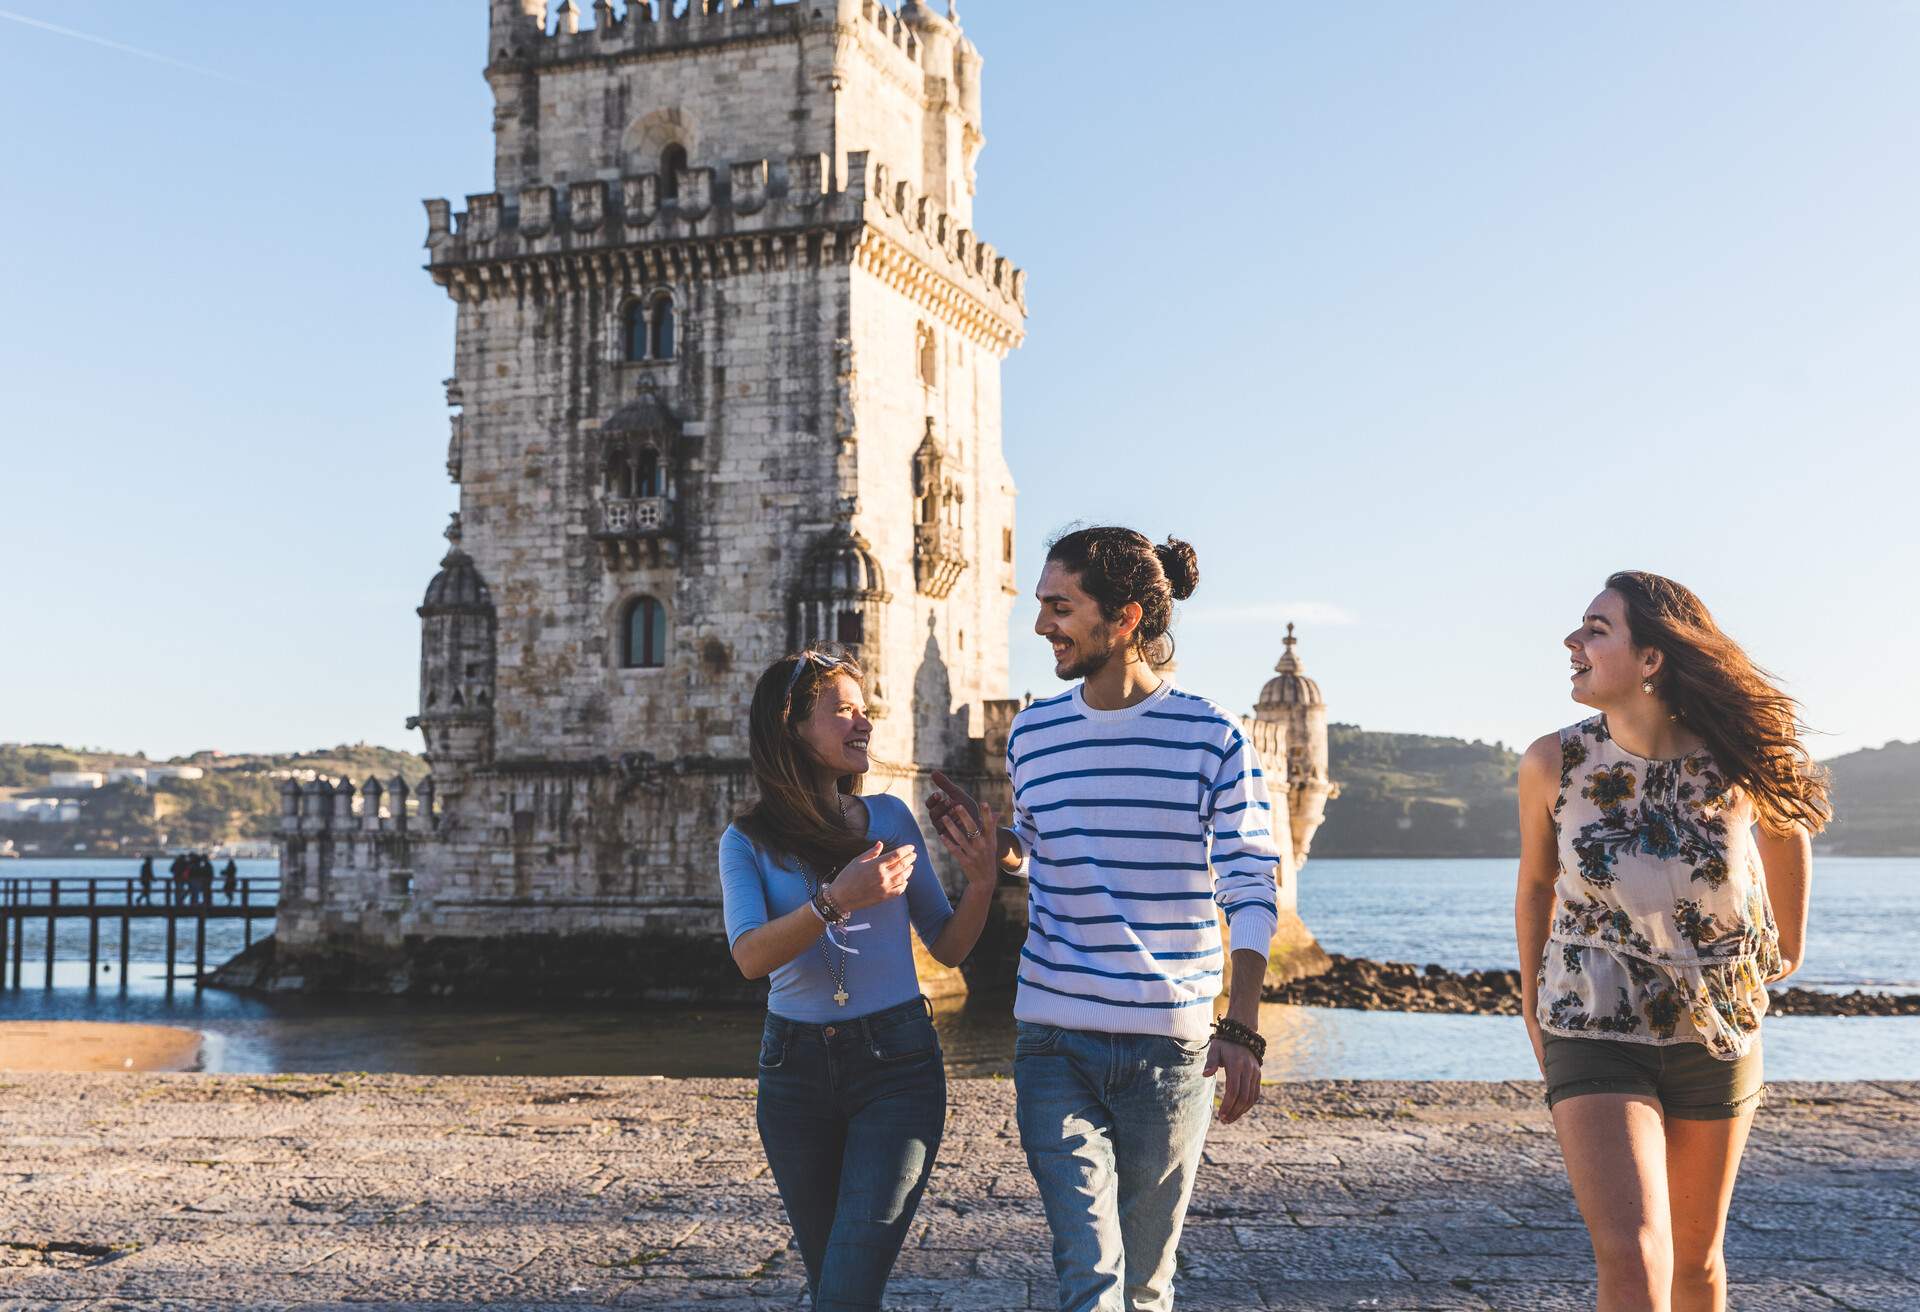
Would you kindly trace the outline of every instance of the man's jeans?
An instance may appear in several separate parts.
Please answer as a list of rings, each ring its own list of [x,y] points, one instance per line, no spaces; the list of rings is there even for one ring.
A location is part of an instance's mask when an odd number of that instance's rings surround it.
[[[946,1084],[941,1048],[922,999],[885,1011],[829,1025],[799,1023],[768,1014],[759,1059],[758,1126],[767,1157],[804,1261],[815,1312],[865,1312],[879,1308],[887,1280],[918,1207],[942,1137],[946,1111]]]
[[[1061,1312],[1160,1312],[1171,1308],[1175,1253],[1212,1111],[1213,1081],[1203,1076],[1208,1044],[1155,1036],[1078,1031],[1022,1022],[1018,1026],[1014,1063],[1019,1133],[1051,1227]]]

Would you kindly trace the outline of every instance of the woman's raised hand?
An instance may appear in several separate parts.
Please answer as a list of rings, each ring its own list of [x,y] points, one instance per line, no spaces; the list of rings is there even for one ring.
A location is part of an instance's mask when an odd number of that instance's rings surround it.
[[[951,805],[938,811],[933,821],[943,842],[963,871],[970,886],[982,886],[990,890],[997,886],[999,871],[998,833],[991,805],[979,803],[977,814],[970,814],[964,806]]]
[[[863,910],[899,895],[905,890],[917,857],[916,849],[910,845],[887,850],[882,842],[875,842],[871,848],[845,866],[827,887],[831,900],[844,912]]]

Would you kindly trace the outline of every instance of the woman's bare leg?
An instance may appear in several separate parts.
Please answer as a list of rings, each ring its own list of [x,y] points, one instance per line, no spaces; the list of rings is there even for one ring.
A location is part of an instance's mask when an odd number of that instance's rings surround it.
[[[1724,1312],[1726,1305],[1726,1275],[1722,1247],[1730,1202],[1753,1115],[1751,1106],[1735,1118],[1716,1120],[1667,1119],[1666,1126],[1667,1175],[1674,1259],[1672,1291],[1672,1312]]]
[[[1674,1251],[1669,1219],[1667,1145],[1663,1114],[1657,1100],[1641,1094],[1597,1093],[1565,1098],[1553,1108],[1554,1123],[1574,1195],[1588,1227],[1599,1274],[1598,1312],[1671,1312]]]

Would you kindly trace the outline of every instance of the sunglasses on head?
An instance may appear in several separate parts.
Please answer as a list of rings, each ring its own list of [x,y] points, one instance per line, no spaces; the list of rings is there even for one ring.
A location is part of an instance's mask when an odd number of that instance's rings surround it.
[[[830,670],[846,664],[842,658],[815,650],[810,649],[803,652],[795,659],[794,668],[790,675],[786,686],[785,695],[790,698],[803,672],[811,666],[818,665],[821,669]]]

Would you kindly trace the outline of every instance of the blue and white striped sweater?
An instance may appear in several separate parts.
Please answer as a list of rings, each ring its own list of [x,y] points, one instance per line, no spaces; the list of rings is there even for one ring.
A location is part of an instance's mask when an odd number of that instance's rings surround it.
[[[1218,917],[1227,916],[1234,947],[1267,951],[1277,920],[1276,866],[1285,859],[1258,757],[1235,718],[1211,702],[1168,685],[1133,707],[1103,712],[1087,706],[1078,689],[1027,707],[1016,719],[1008,741],[1007,766],[1014,792],[1013,827],[1028,855],[1030,927],[1021,958],[1016,1018],[1082,1030],[1163,1034],[1194,1040],[1207,1034],[1225,966]]]

